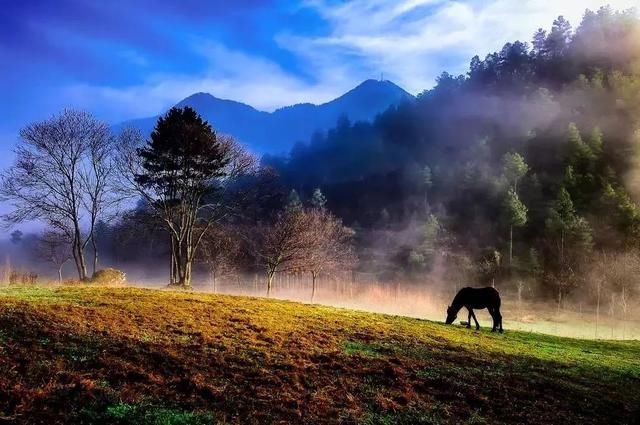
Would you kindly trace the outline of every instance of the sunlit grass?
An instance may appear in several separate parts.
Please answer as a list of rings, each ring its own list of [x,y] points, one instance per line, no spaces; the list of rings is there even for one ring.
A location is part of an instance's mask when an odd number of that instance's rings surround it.
[[[341,421],[361,423],[552,423],[559,418],[571,422],[597,423],[608,417],[624,420],[640,402],[640,393],[628,390],[640,385],[640,342],[590,341],[506,330],[505,334],[491,334],[487,328],[479,332],[429,321],[273,300],[160,290],[80,287],[48,287],[0,288],[0,356],[0,383],[6,389],[4,395],[27,401],[37,393],[41,404],[25,402],[0,407],[8,417],[17,408],[34,415],[45,414],[42,406],[58,409],[63,418],[78,420],[89,412],[101,418],[118,412],[135,419],[162,412],[170,423],[194,423],[209,414],[222,422],[244,417],[242,423],[282,421],[298,423],[336,423]],[[74,384],[82,398],[70,403],[62,389]],[[499,397],[508,400],[499,405],[491,401]]]

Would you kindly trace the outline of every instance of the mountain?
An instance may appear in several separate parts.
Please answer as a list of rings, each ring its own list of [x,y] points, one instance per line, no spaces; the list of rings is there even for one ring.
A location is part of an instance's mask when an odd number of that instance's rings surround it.
[[[285,153],[298,141],[308,141],[316,130],[323,131],[333,127],[341,116],[345,116],[352,121],[369,121],[391,106],[413,98],[409,93],[390,81],[367,80],[343,95],[329,102],[318,105],[307,103],[284,107],[272,112],[260,111],[248,105],[236,101],[220,99],[206,93],[196,93],[177,103],[178,107],[191,106],[201,114],[218,132],[233,135],[255,153]],[[117,127],[132,126],[137,127],[147,134],[153,129],[158,116],[124,122]]]

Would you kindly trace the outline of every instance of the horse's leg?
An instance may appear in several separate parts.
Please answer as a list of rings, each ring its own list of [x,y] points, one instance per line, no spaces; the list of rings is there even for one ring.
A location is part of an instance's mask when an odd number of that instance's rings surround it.
[[[488,308],[490,314],[493,320],[493,323],[492,332],[496,332],[496,331],[498,324],[498,319],[496,314],[496,310],[493,308]]]
[[[468,329],[471,328],[471,324],[472,310],[470,308],[466,308],[468,309],[468,317],[467,326],[466,326]]]
[[[480,328],[479,324],[475,315],[475,314],[472,309],[470,309],[470,313],[474,320],[476,325],[476,330],[479,330]]]
[[[501,315],[499,307],[497,308],[496,309],[496,315],[498,319],[499,327],[500,334],[501,333],[503,333],[502,320],[502,315]]]

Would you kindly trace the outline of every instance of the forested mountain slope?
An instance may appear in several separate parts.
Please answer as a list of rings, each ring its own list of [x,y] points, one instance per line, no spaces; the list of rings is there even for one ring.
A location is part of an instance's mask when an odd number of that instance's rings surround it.
[[[627,276],[639,266],[634,249],[640,246],[640,210],[637,204],[640,142],[640,22],[634,12],[617,12],[604,7],[596,12],[588,11],[575,31],[562,16],[555,21],[550,31],[538,30],[530,43],[515,41],[485,58],[473,57],[467,75],[442,74],[435,88],[423,92],[416,100],[388,110],[371,123],[340,122],[336,127],[303,146],[298,146],[286,157],[267,157],[264,161],[279,170],[287,185],[307,197],[315,187],[321,187],[328,197],[328,205],[358,231],[366,268],[390,274],[435,275],[434,279],[465,280],[474,277],[486,282],[504,281],[508,288],[542,286],[561,297],[575,288],[592,298],[596,296],[587,275],[607,273],[599,264],[617,262]],[[628,296],[631,289],[625,279],[608,279],[618,297]]]

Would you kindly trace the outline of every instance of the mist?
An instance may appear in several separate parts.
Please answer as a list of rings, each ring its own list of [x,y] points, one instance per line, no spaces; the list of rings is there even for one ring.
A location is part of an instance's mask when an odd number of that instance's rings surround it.
[[[420,279],[379,281],[380,265],[373,271],[348,273],[340,277],[322,278],[317,281],[314,290],[311,279],[305,274],[278,274],[268,298],[310,304],[416,318],[444,323],[447,308],[457,291],[464,286],[478,286],[472,281],[459,280],[459,285],[446,280],[454,270],[447,270],[447,260],[441,256],[429,273]],[[599,314],[590,295],[570,297],[560,309],[546,298],[537,296],[530,286],[519,301],[517,291],[510,282],[501,282],[496,287],[502,295],[504,323],[506,329],[585,339],[631,340],[640,338],[640,314],[632,306],[625,316],[611,306],[611,299],[603,295]],[[2,243],[3,262],[0,266],[0,280],[8,283],[11,271],[20,275],[36,272],[39,284],[58,285],[55,266],[44,263],[31,252],[37,235],[25,234],[19,243],[7,241]],[[204,268],[200,267],[195,277],[193,292],[266,298],[266,285],[264,273],[224,275],[213,281]],[[128,286],[153,289],[166,289],[167,262],[141,265],[120,263],[106,258],[101,268],[113,267],[125,271]],[[403,243],[415,243],[416,230],[413,224],[403,231],[394,232],[394,237],[400,237]],[[484,309],[475,312],[483,329],[491,325],[491,317]],[[73,282],[74,268],[69,261],[63,268],[64,282]],[[459,313],[455,326],[467,320],[465,309]]]
[[[314,294],[311,282],[302,280],[295,276],[286,276],[277,280],[269,298],[340,308],[416,318],[444,323],[447,308],[459,288],[435,288],[427,283],[401,282],[328,281],[318,283]],[[544,301],[518,301],[516,294],[502,291],[504,324],[506,329],[585,339],[634,340],[640,338],[640,316],[635,312],[624,319],[604,304],[598,318],[594,307],[584,300],[571,299],[559,312],[556,306]],[[264,297],[266,289],[263,279],[248,276],[237,280],[225,280],[218,282],[214,288],[211,283],[204,282],[193,287],[195,291],[209,293],[239,296]],[[486,310],[477,310],[476,314],[481,326],[486,329],[492,325],[491,317]],[[465,309],[459,313],[456,325],[467,320]],[[153,283],[142,286],[157,288]]]
[[[192,109],[174,109],[171,113],[187,115],[221,141],[224,170],[201,181],[207,212],[189,203],[198,225],[183,232],[201,231],[207,249],[184,249],[197,255],[180,266],[193,275],[193,289],[230,294],[270,297],[442,321],[447,306],[460,287],[494,286],[503,296],[507,328],[589,338],[637,338],[639,325],[633,303],[640,298],[639,282],[621,277],[635,275],[640,242],[640,144],[639,21],[634,12],[618,12],[607,8],[587,13],[577,29],[559,17],[548,31],[537,32],[531,41],[513,41],[483,59],[474,56],[466,75],[441,74],[435,87],[389,108],[370,122],[355,122],[343,115],[332,128],[296,145],[287,156],[264,156],[259,163],[232,136],[216,136]],[[177,245],[188,239],[174,229],[180,221],[158,207],[164,201],[162,188],[136,183],[144,171],[144,161],[135,154],[144,148],[153,153],[153,141],[131,128],[112,136],[117,176],[106,194],[128,192],[127,201],[104,213],[90,228],[76,231],[88,255],[95,255],[100,268],[122,269],[131,285],[157,288],[182,283],[189,290],[191,277],[175,275]],[[59,269],[65,282],[75,280],[74,261],[57,262],[38,254],[43,234],[24,234],[19,241],[2,242],[6,274],[38,275],[40,281],[55,280]],[[347,235],[339,244],[327,239],[321,248],[322,230],[299,225],[321,210],[325,223]],[[294,226],[300,236],[282,247],[267,246],[283,225]],[[36,217],[56,230],[68,231],[67,224],[42,212]],[[593,266],[615,259],[617,273],[608,273]],[[291,249],[284,255],[273,255],[278,264],[266,260],[272,249]],[[312,272],[319,276],[315,291],[307,275]],[[211,274],[220,276],[214,290],[209,282]],[[32,214],[31,205],[21,205],[22,214]],[[78,223],[86,228],[88,211]],[[134,187],[117,186],[127,179]],[[268,292],[270,276],[276,281]],[[308,259],[316,259],[313,272]]]

